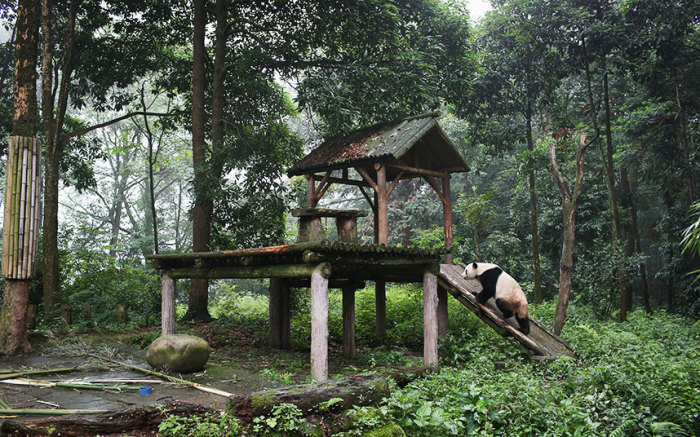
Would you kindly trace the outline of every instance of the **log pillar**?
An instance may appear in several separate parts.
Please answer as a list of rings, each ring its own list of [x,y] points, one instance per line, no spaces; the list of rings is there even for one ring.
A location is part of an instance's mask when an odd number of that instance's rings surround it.
[[[290,349],[290,289],[281,278],[271,278],[269,289],[269,314],[270,336],[270,346],[274,348]]]
[[[312,379],[316,381],[323,381],[328,379],[328,311],[329,307],[328,298],[328,278],[330,275],[330,266],[327,264],[321,264],[312,272],[311,279],[311,350],[310,354],[311,374]]]
[[[269,291],[269,318],[270,340],[269,338],[270,347],[276,348],[280,348],[282,343],[281,323],[282,319],[282,284],[280,278],[270,278]]]
[[[357,217],[337,217],[336,220],[337,231],[338,237],[338,241],[342,242],[351,243],[356,243],[360,240],[358,239],[357,224]]]
[[[386,316],[386,285],[385,281],[375,281],[375,336],[381,341],[385,340],[386,334],[387,319]]]
[[[162,335],[176,334],[176,308],[175,304],[176,290],[176,280],[170,277],[166,274],[161,275],[162,291],[162,305],[161,309],[162,327]]]
[[[438,319],[438,335],[443,336],[447,332],[448,328],[448,295],[447,290],[442,287],[438,287],[437,293],[438,301],[437,313]]]
[[[386,183],[386,166],[379,164],[375,164],[376,176],[375,203],[376,207],[375,214],[375,242],[378,244],[388,244],[388,219],[387,215],[388,207],[388,197]],[[375,284],[375,334],[380,341],[386,337],[386,328],[387,324],[386,313],[386,283],[378,280]]]
[[[345,358],[353,359],[356,357],[355,334],[355,287],[346,287],[342,289],[342,303],[343,325],[343,354]]]
[[[424,322],[424,354],[423,361],[425,366],[437,369],[438,365],[438,321],[437,308],[438,304],[437,285],[437,277],[429,272],[425,272],[423,280],[423,300]]]
[[[281,296],[281,320],[280,322],[281,348],[287,350],[291,350],[291,303],[290,305],[291,297],[291,289],[285,281],[282,281]]]
[[[450,185],[450,175],[448,174],[442,178],[442,193],[441,198],[443,205],[444,233],[445,245],[450,251],[445,257],[445,262],[450,265],[453,261],[454,256],[451,252],[451,249],[453,245],[453,236],[452,229],[453,225],[452,220],[452,211]]]

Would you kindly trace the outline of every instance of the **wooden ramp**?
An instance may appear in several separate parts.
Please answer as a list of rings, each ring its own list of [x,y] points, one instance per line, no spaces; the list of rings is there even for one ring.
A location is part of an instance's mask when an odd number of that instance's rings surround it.
[[[518,330],[514,317],[504,321],[503,316],[491,298],[484,306],[477,302],[476,296],[482,289],[480,282],[475,279],[465,279],[461,276],[465,266],[461,264],[441,264],[438,278],[440,285],[450,292],[455,298],[501,335],[518,347],[532,355],[544,357],[558,357],[563,356],[576,357],[575,353],[571,347],[560,338],[552,333],[538,321],[531,317],[531,331],[527,336]]]

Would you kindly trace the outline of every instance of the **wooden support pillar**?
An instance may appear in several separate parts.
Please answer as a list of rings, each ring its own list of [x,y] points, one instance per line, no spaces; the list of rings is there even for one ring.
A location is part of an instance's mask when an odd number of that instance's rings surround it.
[[[269,314],[270,336],[270,346],[274,348],[291,349],[290,334],[290,287],[280,278],[271,278],[269,289]]]
[[[376,195],[375,199],[376,205],[376,227],[375,242],[378,244],[388,244],[388,219],[387,215],[388,207],[388,200],[386,182],[386,166],[379,164],[375,164],[376,176]],[[386,283],[383,281],[377,281],[375,285],[375,313],[376,317],[375,324],[375,333],[378,339],[383,340],[386,336],[386,328],[387,324],[386,311]]]
[[[377,244],[387,244],[388,240],[388,217],[387,213],[388,209],[388,200],[386,182],[386,166],[379,164],[375,164],[376,173],[377,175],[376,184],[377,188],[376,192],[377,196]]]
[[[338,241],[343,242],[352,243],[356,243],[360,240],[358,239],[357,224],[357,218],[355,217],[348,218],[342,217],[337,217],[336,220],[337,231],[338,237]]]
[[[345,358],[353,359],[356,357],[355,336],[355,287],[346,287],[342,289],[342,302],[343,324],[343,354]]]
[[[437,293],[438,299],[437,315],[438,317],[438,335],[443,336],[447,332],[448,328],[448,296],[447,290],[442,287],[438,287]]]
[[[307,205],[310,209],[316,207],[318,200],[316,197],[315,181],[312,175],[306,175],[307,181]]]
[[[315,269],[311,276],[311,350],[310,354],[311,370],[311,376],[314,381],[323,381],[328,379],[328,310],[329,306],[328,299],[328,279],[329,273],[327,264],[322,264]]]
[[[386,328],[387,324],[386,311],[386,285],[385,281],[375,281],[375,335],[381,342],[386,336]]]
[[[438,305],[437,278],[433,273],[425,272],[423,282],[423,300],[424,322],[424,355],[423,360],[425,366],[437,369],[438,365],[438,320],[437,309]]]
[[[443,205],[444,227],[444,231],[445,245],[447,248],[451,248],[453,244],[453,237],[452,228],[453,224],[452,219],[451,190],[450,192],[450,175],[448,174],[442,178],[442,194],[441,198]],[[447,253],[444,261],[448,264],[452,263],[454,257],[452,253]]]
[[[270,347],[275,348],[280,348],[282,344],[282,328],[281,324],[282,320],[282,281],[278,278],[270,278],[269,291],[269,318],[270,340],[269,338]]]
[[[280,321],[281,348],[287,350],[291,350],[291,322],[290,324],[291,316],[291,287],[284,281],[282,281],[281,296],[281,323]]]
[[[162,335],[176,334],[176,309],[175,305],[176,289],[176,280],[165,274],[161,276],[162,290],[162,311],[161,315],[162,319]]]

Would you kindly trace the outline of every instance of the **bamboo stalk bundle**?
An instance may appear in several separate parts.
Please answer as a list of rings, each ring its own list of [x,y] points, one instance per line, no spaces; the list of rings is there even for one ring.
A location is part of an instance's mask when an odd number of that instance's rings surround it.
[[[3,234],[2,275],[10,279],[28,279],[35,273],[39,222],[41,176],[40,167],[40,142],[37,138],[13,136],[9,140],[8,161],[6,182]]]

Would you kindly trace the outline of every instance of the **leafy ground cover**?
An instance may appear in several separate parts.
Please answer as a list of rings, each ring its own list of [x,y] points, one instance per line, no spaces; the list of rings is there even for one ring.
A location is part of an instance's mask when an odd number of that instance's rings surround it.
[[[455,302],[450,302],[450,330],[440,343],[441,371],[393,392],[380,406],[354,408],[332,431],[334,435],[363,435],[380,430],[388,435],[400,428],[410,436],[467,435],[500,436],[530,435],[549,436],[689,436],[698,434],[700,407],[700,323],[662,312],[651,316],[639,311],[632,312],[627,323],[598,319],[588,307],[572,305],[563,335],[580,356],[580,360],[562,359],[547,363],[532,362]],[[408,286],[392,286],[387,289],[389,329],[385,345],[379,348],[373,336],[373,296],[370,288],[357,292],[358,341],[362,347],[359,359],[353,363],[336,360],[330,371],[337,374],[381,368],[399,359],[414,362],[419,357],[422,337],[422,310],[419,290]],[[247,331],[253,342],[262,342],[265,336],[266,308],[259,298],[249,295],[232,296],[227,304],[229,312],[207,327],[214,342],[227,341],[226,330],[234,326]],[[320,435],[323,429],[311,426],[293,406],[282,405],[267,417],[257,418],[253,435]],[[303,352],[283,353],[271,352],[266,377],[277,374],[280,383],[302,382],[308,373]],[[308,298],[302,294],[296,298],[293,320],[293,347],[298,351],[306,349],[309,336]],[[331,349],[339,356],[342,328],[339,296],[331,295],[330,333]],[[547,325],[554,312],[553,302],[532,308],[533,315]],[[240,426],[215,428],[221,435],[242,433]],[[499,371],[495,362],[504,363]]]

